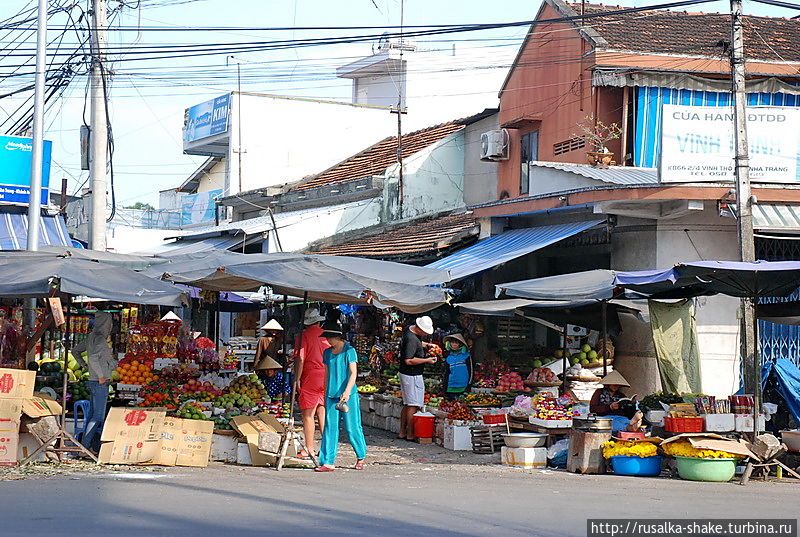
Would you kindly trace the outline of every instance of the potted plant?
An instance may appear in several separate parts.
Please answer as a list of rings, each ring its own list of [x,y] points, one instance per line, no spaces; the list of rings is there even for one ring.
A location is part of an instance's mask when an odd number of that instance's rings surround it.
[[[612,140],[619,139],[622,133],[622,129],[618,123],[606,124],[600,120],[596,119],[592,116],[588,116],[578,125],[579,133],[572,136],[582,139],[591,150],[587,152],[587,159],[590,164],[597,166],[606,166],[614,164],[614,153],[610,152],[605,145]]]

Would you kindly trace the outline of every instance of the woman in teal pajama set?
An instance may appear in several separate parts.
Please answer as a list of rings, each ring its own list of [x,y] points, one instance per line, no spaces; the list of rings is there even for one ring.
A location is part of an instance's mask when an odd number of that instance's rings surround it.
[[[344,422],[345,430],[357,457],[356,470],[363,470],[367,448],[362,426],[358,392],[355,384],[357,373],[357,365],[358,355],[354,348],[344,340],[342,329],[338,327],[326,330],[322,334],[332,346],[323,352],[323,362],[326,368],[326,395],[325,400],[326,416],[319,457],[320,465],[315,471],[324,472],[333,471],[338,448],[340,420]],[[336,408],[341,401],[349,407],[347,412],[343,412]]]

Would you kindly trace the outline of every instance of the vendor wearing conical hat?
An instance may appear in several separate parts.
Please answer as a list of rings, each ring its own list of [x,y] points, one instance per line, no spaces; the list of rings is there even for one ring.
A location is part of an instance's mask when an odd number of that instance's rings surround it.
[[[278,347],[279,339],[283,332],[283,328],[277,320],[272,319],[260,328],[265,334],[259,338],[254,361],[255,360],[254,371],[271,370],[283,370],[283,365],[278,360]]]
[[[590,402],[590,412],[600,416],[612,418],[612,431],[637,431],[641,425],[641,413],[636,408],[635,403],[626,398],[625,394],[621,391],[620,387],[631,387],[628,382],[618,371],[612,371],[599,381],[603,387],[595,391]]]
[[[280,347],[280,338],[283,332],[283,328],[277,320],[272,319],[260,328],[265,334],[259,338],[254,359],[254,365],[253,369],[259,376],[266,386],[270,397],[275,398],[280,397],[285,392],[282,371],[284,366],[279,360],[278,350]]]

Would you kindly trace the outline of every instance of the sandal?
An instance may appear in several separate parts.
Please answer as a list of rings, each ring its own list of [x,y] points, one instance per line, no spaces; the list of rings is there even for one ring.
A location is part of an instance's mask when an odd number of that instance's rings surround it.
[[[315,472],[331,472],[335,471],[335,469],[327,466],[322,465],[324,466],[319,466],[314,469]]]
[[[304,450],[302,450],[297,454],[296,458],[302,460],[311,460],[311,459],[310,455]]]
[[[354,467],[355,470],[364,470],[365,468],[365,464],[363,460],[361,460],[356,463]]]

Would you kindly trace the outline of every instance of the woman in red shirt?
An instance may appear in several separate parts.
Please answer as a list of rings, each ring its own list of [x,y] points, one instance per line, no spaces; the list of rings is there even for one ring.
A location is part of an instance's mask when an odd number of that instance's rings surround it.
[[[325,368],[322,360],[323,352],[331,346],[322,336],[323,331],[319,324],[324,318],[315,307],[306,311],[304,318],[305,329],[302,333],[297,356],[295,376],[297,380],[298,403],[302,413],[304,433],[306,447],[311,453],[315,453],[315,415],[318,420],[321,435],[323,431],[325,420]],[[304,451],[298,455],[302,458],[307,458],[309,454]]]

